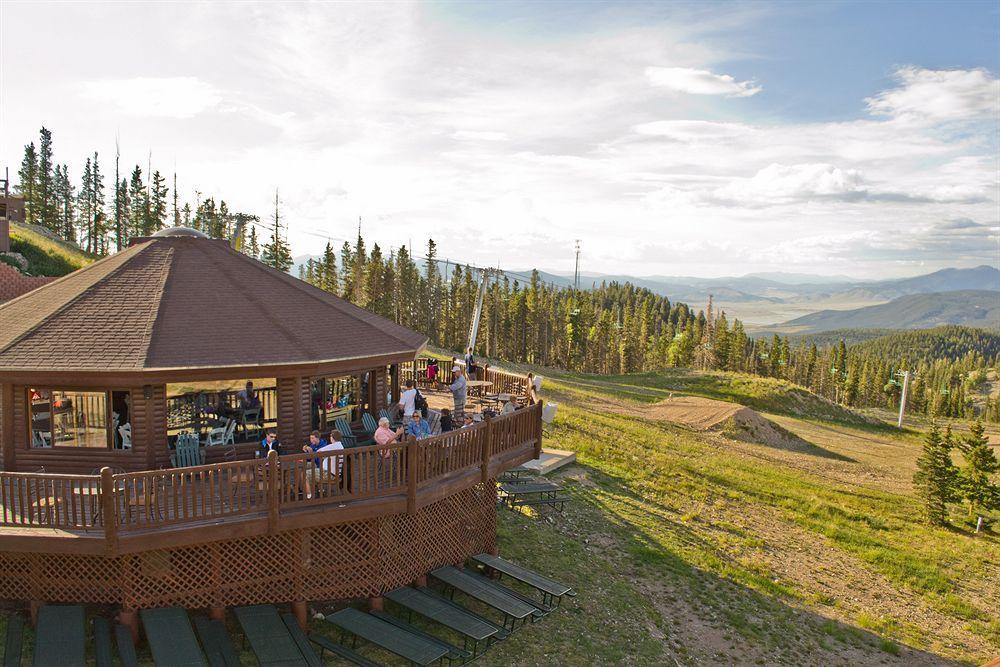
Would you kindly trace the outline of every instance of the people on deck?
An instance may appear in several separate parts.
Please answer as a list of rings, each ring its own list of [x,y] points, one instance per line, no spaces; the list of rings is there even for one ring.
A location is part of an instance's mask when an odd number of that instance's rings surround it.
[[[378,426],[373,436],[376,444],[383,447],[400,442],[405,433],[405,429],[401,426],[395,430],[392,429],[389,419],[383,417],[378,420]],[[382,457],[386,459],[391,457],[392,451],[388,449],[382,450]]]
[[[538,402],[538,394],[534,374],[529,372],[527,379],[527,386],[526,390],[527,404],[530,406]]]
[[[317,457],[312,461],[313,465],[307,467],[303,482],[307,498],[312,498],[314,482],[324,476],[331,478],[334,474],[334,458],[340,457]],[[303,447],[303,452],[319,454],[345,448],[341,442],[342,434],[335,428],[331,433],[331,442],[323,439],[319,430],[314,430],[309,437],[309,444]],[[338,461],[338,474],[342,464]]]
[[[473,426],[475,423],[471,414],[464,414],[462,428],[467,428]]]
[[[405,431],[406,435],[421,439],[426,438],[431,436],[431,429],[428,423],[423,417],[419,410],[413,410],[411,416],[410,421],[407,422]]]
[[[260,400],[256,392],[252,381],[248,381],[245,386],[245,388],[237,393],[237,397],[240,407],[245,410],[258,408],[261,405]]]
[[[501,410],[501,415],[506,415],[515,412],[518,408],[515,398],[511,394],[508,398],[507,402],[505,402]]]
[[[454,425],[450,409],[446,408],[442,408],[440,412],[440,425],[442,433],[448,432],[454,429]]]
[[[405,380],[405,389],[401,394],[397,406],[401,416],[405,418],[410,416],[416,408],[415,407],[417,392],[414,381],[411,379]]]
[[[463,415],[467,396],[467,381],[459,366],[455,365],[452,369],[454,380],[447,388],[453,393],[454,410],[453,411],[455,415]]]
[[[262,440],[256,454],[260,458],[267,458],[270,451],[275,451],[279,456],[282,454],[280,442],[277,439],[277,434],[275,429],[268,429],[265,434],[265,436]]]
[[[476,379],[478,370],[475,361],[472,348],[469,347],[464,358],[466,366],[466,371],[470,379]]]
[[[436,382],[439,369],[437,360],[433,358],[429,358],[427,364],[426,376],[429,382]]]

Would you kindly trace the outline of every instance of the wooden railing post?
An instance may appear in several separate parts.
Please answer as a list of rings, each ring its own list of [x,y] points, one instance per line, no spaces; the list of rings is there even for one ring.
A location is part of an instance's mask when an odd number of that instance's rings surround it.
[[[481,480],[485,485],[489,478],[489,466],[493,434],[493,428],[492,417],[487,416],[485,420],[486,426],[482,431],[483,433],[481,447]]]
[[[408,464],[407,468],[408,480],[407,505],[407,513],[413,516],[416,512],[416,499],[418,476],[418,471],[420,468],[420,449],[418,439],[411,437],[407,444],[407,458]]]
[[[102,521],[104,526],[106,544],[105,549],[107,555],[114,555],[117,550],[117,524],[116,511],[117,500],[115,496],[113,473],[110,467],[103,467],[100,472],[100,486]]]
[[[540,399],[535,406],[537,414],[533,424],[534,429],[536,434],[534,452],[534,459],[539,459],[542,451],[542,425],[541,416],[543,408],[543,403]]]
[[[272,449],[268,452],[267,463],[268,472],[267,477],[268,526],[270,535],[278,533],[279,513],[279,495],[280,485],[278,455],[276,451]]]

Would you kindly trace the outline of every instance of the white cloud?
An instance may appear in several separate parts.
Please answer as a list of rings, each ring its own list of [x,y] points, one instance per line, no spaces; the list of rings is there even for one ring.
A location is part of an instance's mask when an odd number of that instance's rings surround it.
[[[996,114],[1000,108],[1000,80],[984,69],[960,70],[931,70],[909,66],[900,68],[894,73],[899,86],[866,99],[868,109],[872,114],[910,121],[935,121],[968,120]]]
[[[189,118],[214,107],[222,100],[222,95],[215,87],[195,77],[136,77],[127,79],[108,79],[89,81],[81,84],[82,96],[87,100],[111,105],[121,112],[135,116]]]
[[[460,140],[483,141],[507,141],[509,137],[505,132],[485,131],[459,130],[452,134],[453,137]]]
[[[636,125],[632,128],[637,134],[647,136],[662,137],[682,142],[687,142],[703,140],[713,140],[741,136],[753,131],[751,127],[737,123],[727,123],[697,120],[667,120],[649,122]]]
[[[646,77],[652,85],[680,92],[699,95],[720,95],[730,97],[748,97],[761,92],[762,88],[753,81],[747,81],[739,82],[730,75],[722,74],[716,74],[708,70],[679,67],[651,67],[645,69]]]

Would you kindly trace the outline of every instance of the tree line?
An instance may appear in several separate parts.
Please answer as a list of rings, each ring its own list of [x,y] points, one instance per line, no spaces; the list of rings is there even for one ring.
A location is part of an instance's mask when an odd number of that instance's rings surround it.
[[[969,434],[955,437],[949,424],[943,433],[935,421],[926,434],[922,451],[913,480],[916,490],[923,503],[924,514],[930,524],[942,526],[947,525],[949,517],[948,504],[963,502],[967,505],[969,519],[982,517],[992,510],[1000,509],[1000,486],[993,482],[993,477],[1000,469],[995,453],[988,443],[982,422],[976,422],[970,425]],[[957,448],[963,456],[964,463],[960,468],[953,463],[950,452]]]
[[[25,146],[14,192],[24,198],[25,222],[43,227],[67,241],[75,243],[88,253],[100,257],[127,247],[132,238],[148,236],[170,225],[184,225],[200,230],[212,237],[229,239],[238,247],[282,270],[291,267],[291,253],[282,228],[277,191],[271,223],[263,240],[258,239],[259,216],[230,209],[225,200],[196,193],[195,203],[181,200],[177,186],[177,173],[173,174],[172,188],[168,186],[166,176],[156,169],[146,174],[138,163],[122,172],[118,154],[114,159],[114,175],[105,174],[97,151],[87,156],[79,180],[71,179],[68,164],[59,164],[55,158],[51,131],[42,126],[37,143],[33,141]],[[111,184],[104,182],[110,176]]]

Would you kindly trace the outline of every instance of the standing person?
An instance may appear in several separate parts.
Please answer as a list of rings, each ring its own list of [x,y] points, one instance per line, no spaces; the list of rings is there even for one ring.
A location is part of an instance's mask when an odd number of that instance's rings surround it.
[[[469,379],[477,380],[477,374],[478,370],[475,361],[472,348],[469,347],[465,356],[466,371],[468,375]]]
[[[313,497],[313,480],[318,477],[320,472],[320,460],[318,457],[310,461],[311,465],[307,465],[303,482],[307,500]],[[302,451],[306,453],[316,453],[324,450],[330,444],[323,438],[318,430],[313,430],[309,437],[309,444],[303,446]]]
[[[448,432],[454,429],[454,425],[450,410],[447,408],[442,408],[440,412],[441,416],[440,420],[441,432],[443,433]]]
[[[467,381],[460,366],[456,365],[452,367],[453,381],[447,388],[453,393],[454,408],[453,413],[456,418],[464,414],[465,405],[467,396]]]
[[[403,419],[410,416],[416,408],[415,404],[417,392],[412,379],[408,379],[405,383],[406,389],[401,393],[399,401],[397,405]]]
[[[529,372],[527,379],[527,386],[526,391],[527,405],[533,405],[539,401],[534,374]]]
[[[241,409],[252,409],[260,407],[260,400],[257,395],[252,381],[248,381],[245,386],[245,388],[237,393],[237,398]]]

